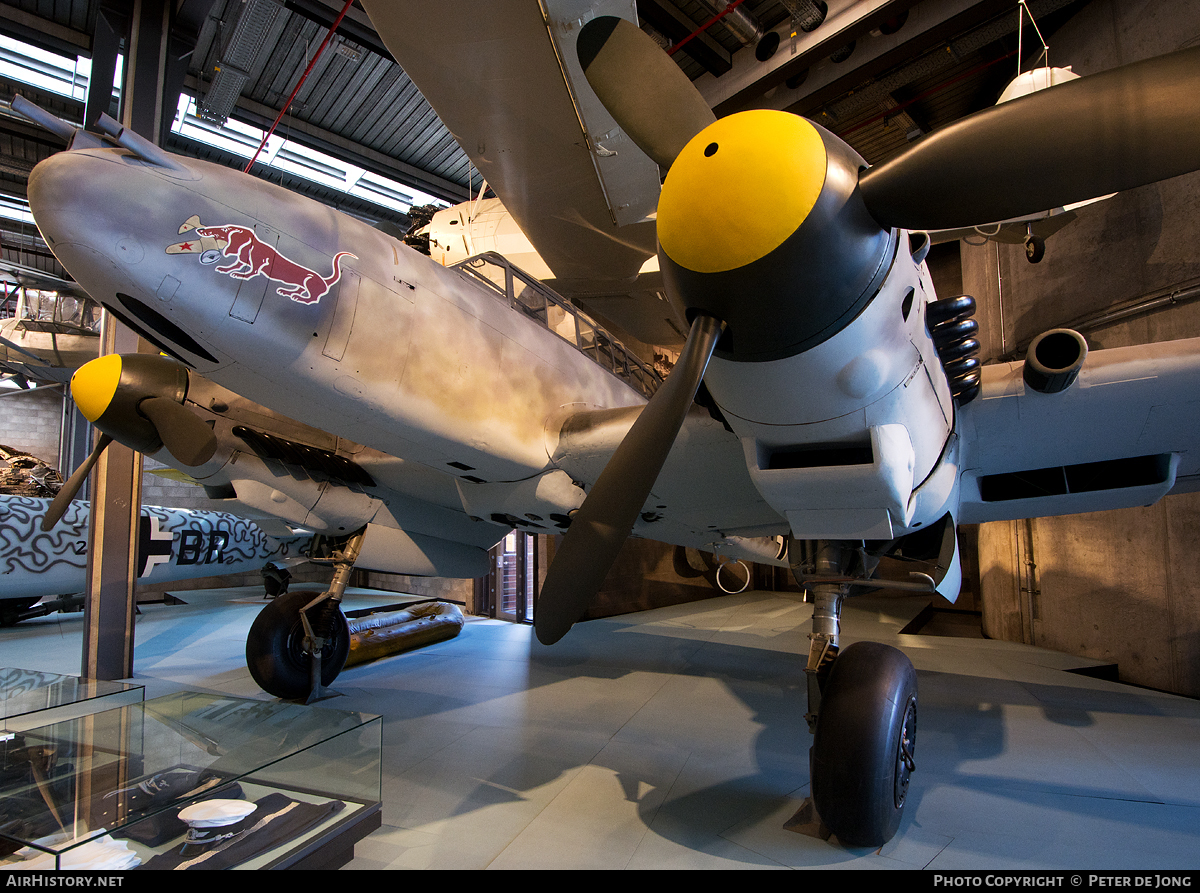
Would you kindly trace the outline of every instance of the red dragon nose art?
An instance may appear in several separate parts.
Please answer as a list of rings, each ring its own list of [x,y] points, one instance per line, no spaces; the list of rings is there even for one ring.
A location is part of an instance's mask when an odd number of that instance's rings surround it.
[[[357,255],[344,251],[334,255],[331,275],[326,277],[292,260],[259,238],[251,228],[239,225],[203,226],[197,216],[192,216],[179,228],[179,233],[194,232],[196,238],[170,245],[165,249],[167,254],[198,254],[201,263],[210,264],[224,258],[232,259],[230,263],[215,267],[215,271],[239,280],[248,280],[260,275],[281,284],[275,292],[303,304],[316,304],[341,277],[341,260],[346,257],[357,259]]]

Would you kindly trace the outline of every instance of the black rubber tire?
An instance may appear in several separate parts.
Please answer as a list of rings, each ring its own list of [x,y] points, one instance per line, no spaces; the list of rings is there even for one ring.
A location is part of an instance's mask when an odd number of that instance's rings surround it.
[[[850,846],[880,846],[892,838],[899,827],[908,791],[909,770],[900,743],[904,735],[909,758],[915,746],[917,695],[916,672],[908,658],[895,648],[872,642],[859,642],[849,646],[836,657],[823,693],[810,759],[812,798],[819,816],[842,844]]]
[[[265,691],[279,698],[295,700],[306,698],[310,691],[310,666],[308,653],[304,649],[304,632],[299,613],[301,608],[315,597],[313,592],[298,591],[284,594],[267,604],[254,620],[246,641],[246,663],[255,682]],[[350,649],[350,634],[346,618],[338,607],[334,620],[332,634],[322,650],[322,683],[330,686],[344,668]]]
[[[1025,240],[1024,245],[1027,259],[1029,263],[1038,263],[1043,259],[1045,252],[1045,244],[1044,239],[1036,236],[1028,236]]]

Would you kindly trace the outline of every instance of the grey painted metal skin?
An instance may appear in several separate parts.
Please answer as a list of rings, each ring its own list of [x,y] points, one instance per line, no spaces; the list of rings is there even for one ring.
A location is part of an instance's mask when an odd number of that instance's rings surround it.
[[[385,497],[283,476],[244,454],[225,473],[245,505],[333,532],[373,521],[389,534],[367,533],[396,553],[395,565],[364,559],[365,565],[398,571],[474,575],[484,548],[505,532],[482,514],[569,511],[584,495],[571,481],[591,484],[626,431],[644,399],[562,340],[476,284],[356,221],[234,172],[179,158],[177,170],[149,164],[121,148],[63,152],[39,166],[31,180],[31,200],[43,231],[66,266],[103,303],[118,302],[118,292],[158,309],[216,361],[171,344],[200,371],[266,407],[373,448],[363,466],[390,483]],[[764,559],[767,545],[738,539],[791,533],[800,538],[891,538],[934,522],[946,512],[975,521],[1010,516],[1014,505],[984,502],[970,486],[960,512],[959,482],[994,473],[1156,453],[1173,453],[1172,478],[1198,474],[1199,421],[1186,409],[1200,375],[1200,345],[1190,340],[1141,350],[1093,351],[1078,385],[1059,395],[1026,394],[1012,369],[988,370],[981,397],[956,414],[924,323],[924,303],[934,297],[926,269],[900,250],[878,295],[854,322],[819,347],[784,360],[752,364],[713,359],[706,381],[734,432],[697,410],[691,412],[635,531],[648,537]],[[168,253],[193,214],[209,225],[253,226],[286,257],[328,278],[338,252],[354,253],[326,293],[307,302],[278,295],[282,283],[260,275],[238,280],[219,269],[239,269],[226,258],[204,265],[197,254]],[[870,442],[872,464],[838,468],[773,468],[769,457],[783,447]],[[1087,510],[1148,502],[1144,488],[1119,488],[1087,494]],[[1077,493],[1021,501],[1021,511],[1039,515],[1081,510]],[[916,296],[907,321],[902,308],[910,287]]]
[[[238,499],[258,510],[348,533],[364,520],[438,543],[403,543],[406,556],[440,543],[448,558],[435,563],[441,574],[451,570],[455,543],[478,551],[503,532],[502,521],[570,512],[623,438],[644,400],[569,345],[478,285],[347,217],[229,170],[143,151],[127,140],[125,149],[79,149],[39,164],[30,181],[31,205],[55,253],[95,298],[151,327],[200,372],[275,411],[367,446],[395,464],[393,490],[413,501],[397,518],[387,497],[278,481],[241,460]],[[737,539],[790,534],[800,539],[887,540],[921,529],[945,516],[974,521],[1143,504],[1200,472],[1193,446],[1200,438],[1200,423],[1187,396],[1200,379],[1197,343],[1186,341],[1142,351],[1094,351],[1075,386],[1057,395],[1029,394],[1011,369],[986,370],[980,397],[957,411],[925,322],[925,307],[936,298],[926,267],[909,254],[905,232],[893,229],[882,281],[859,314],[817,345],[785,358],[746,363],[715,356],[704,379],[723,419],[692,411],[634,530],[658,540],[761,556],[766,546]],[[567,276],[589,276],[602,258],[624,257],[632,273],[643,263],[639,229],[600,225],[594,190],[529,192],[520,212],[510,201],[526,182],[553,182],[575,143],[539,140],[542,130],[577,112],[539,106],[540,129],[523,119],[494,132],[481,153],[493,152],[513,216],[546,213],[530,240],[554,271],[567,234],[587,230]],[[997,499],[979,487],[986,477],[1143,456],[1168,457],[1157,481],[1125,480],[1119,467],[1090,490]],[[804,452],[848,449],[869,460],[812,461]],[[597,176],[590,160],[573,159],[568,183]],[[546,25],[513,20],[506,27],[527,39]],[[422,504],[449,514],[436,524],[419,520]],[[473,103],[456,84],[438,101]],[[518,171],[511,159],[531,152],[539,166]],[[175,333],[149,320],[162,315]],[[563,80],[560,68],[539,76]]]
[[[180,158],[181,172],[153,166],[117,149],[63,152],[38,167],[30,188],[43,229],[56,253],[80,273],[90,293],[129,316],[116,295],[130,295],[174,321],[205,347],[216,362],[185,352],[197,370],[264,405],[388,452],[438,467],[452,461],[467,464],[484,480],[519,480],[545,468],[542,431],[526,424],[530,413],[543,419],[569,402],[601,407],[638,403],[633,391],[611,376],[596,376],[591,362],[552,333],[528,324],[491,294],[366,225],[234,171]],[[290,300],[278,294],[279,280],[223,274],[227,259],[205,266],[196,255],[166,253],[181,241],[179,228],[195,215],[208,227],[249,226],[280,254],[328,277],[334,254],[349,251],[340,280],[323,295]]]
[[[968,523],[1074,513],[1147,505],[1172,492],[1192,492],[1200,488],[1200,338],[1090,351],[1076,382],[1059,394],[1039,394],[1024,383],[1021,362],[984,366],[982,396],[964,409],[959,429],[970,448],[961,464],[960,522]],[[1134,457],[1164,455],[1169,466],[1159,481],[1114,489],[1091,490],[989,503],[980,496],[980,480],[985,476]]]
[[[487,572],[487,549],[509,529],[505,526],[473,520],[464,514],[453,477],[305,425],[244,398],[194,373],[188,373],[188,407],[213,427],[218,446],[212,458],[202,466],[185,468],[163,448],[154,457],[179,469],[214,494],[236,494],[220,501],[228,510],[254,519],[259,526],[275,535],[284,535],[288,524],[335,537],[367,524],[368,536],[358,566],[381,571],[450,576],[472,576]],[[234,431],[245,429],[282,439],[302,451],[321,452],[353,463],[375,483],[367,488],[330,475],[319,460],[302,464],[256,454],[251,442]]]
[[[1200,380],[1200,343],[1187,341],[1128,351],[1093,351],[1075,385],[1058,395],[1026,393],[1018,366],[983,369],[981,395],[960,410],[950,401],[946,379],[925,326],[925,303],[936,299],[927,270],[904,250],[909,241],[899,230],[889,273],[863,312],[826,342],[784,360],[736,363],[715,355],[704,380],[731,431],[702,432],[699,410],[690,416],[652,493],[656,495],[682,478],[712,496],[712,505],[689,504],[696,525],[742,512],[742,525],[719,527],[725,533],[756,535],[790,532],[799,539],[890,538],[917,530],[948,513],[969,521],[1113,508],[1149,502],[1174,488],[1187,488],[1198,469],[1194,447],[1200,440],[1200,417],[1189,395]],[[575,82],[570,65],[522,67],[520,85],[540,76],[538,90],[518,89],[497,74],[503,64],[522,65],[532,53],[571,56],[572,34],[600,13],[630,18],[621,2],[577,14],[570,0],[541,4],[544,17],[532,16],[531,5],[514,1],[487,9],[453,4],[438,18],[421,17],[413,4],[366,2],[379,32],[481,169],[490,165],[489,180],[551,269],[571,227],[546,232],[550,222],[600,219],[593,196],[598,177],[583,186],[592,155],[561,135],[604,130],[583,104],[564,114],[555,102],[530,107],[529,96],[569,94]],[[1170,456],[1160,480],[1148,485],[1113,469],[1099,489],[999,500],[981,495],[980,482],[991,475],[1028,472],[1143,456]],[[628,429],[632,418],[613,412],[589,426],[571,425],[553,456],[579,479],[591,482]],[[463,89],[461,78],[444,76],[445,62],[430,51],[448,33],[461,49],[486,43],[486,52],[457,54],[487,67],[481,88]],[[814,446],[870,445],[871,464],[794,468],[786,456]],[[590,237],[640,244],[638,227],[597,227]],[[653,525],[641,524],[635,531],[667,541],[675,504]],[[613,256],[577,241],[571,260],[578,267]],[[910,288],[915,300],[907,317],[902,308]],[[715,456],[727,476],[713,477]],[[837,263],[835,258],[814,258],[813,263]]]
[[[570,461],[552,462],[560,421],[578,412],[641,406],[645,399],[562,339],[510,307],[493,292],[357,221],[228,169],[174,157],[166,168],[116,148],[69,150],[46,161],[31,178],[31,193],[45,236],[90,292],[134,322],[147,306],[180,328],[146,327],[204,375],[277,412],[372,449],[355,459],[383,486],[375,493],[280,474],[256,456],[219,450],[212,461],[187,473],[208,485],[232,484],[242,508],[330,533],[349,532],[369,522],[362,565],[392,572],[474,577],[485,570],[485,550],[510,529],[488,520],[493,515],[564,515],[583,502]],[[214,241],[223,226],[250,227],[276,250],[271,269],[279,276],[286,259],[332,281],[335,255],[346,251],[337,280],[285,297],[281,280],[250,274],[231,257],[208,260],[181,243]],[[689,513],[673,515],[673,529],[655,528],[646,535],[761,559],[775,548],[718,532]],[[782,533],[783,520],[750,491],[729,503],[737,526]],[[682,468],[655,492],[694,504],[692,476]],[[193,375],[189,398],[200,409],[206,405],[201,377]],[[723,464],[738,459],[737,442],[725,436]],[[711,438],[714,422],[698,422]]]

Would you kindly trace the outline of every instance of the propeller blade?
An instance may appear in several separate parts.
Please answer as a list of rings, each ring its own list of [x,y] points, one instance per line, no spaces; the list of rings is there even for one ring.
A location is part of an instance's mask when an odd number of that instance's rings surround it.
[[[647,35],[631,22],[617,17],[602,16],[594,19],[582,28],[577,43],[577,53],[586,78],[602,103],[622,129],[638,147],[663,168],[667,168],[690,139],[717,119],[705,101],[676,63]]]
[[[56,525],[69,506],[102,453],[113,440],[111,436],[101,433],[93,449],[86,459],[62,486],[49,507],[42,521],[42,531],[49,531]]]
[[[1200,46],[1074,80],[981,111],[919,141],[897,158],[866,171],[859,181],[862,196],[875,219],[886,226],[913,229],[949,229],[1009,219],[1151,183],[1200,168]]]
[[[217,441],[211,428],[183,405],[167,397],[151,397],[142,401],[137,409],[151,421],[164,445],[172,455],[183,464],[190,467],[202,465],[213,457],[217,447]]]
[[[725,324],[712,316],[699,315],[693,323],[678,363],[636,420],[575,515],[550,568],[537,603],[535,626],[538,640],[547,645],[557,642],[588,609],[641,511],[681,427]]]

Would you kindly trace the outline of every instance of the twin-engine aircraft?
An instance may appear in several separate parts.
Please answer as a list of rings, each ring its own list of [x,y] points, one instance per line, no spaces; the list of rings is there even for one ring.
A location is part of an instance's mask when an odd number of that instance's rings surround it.
[[[224,466],[236,499],[342,537],[339,574],[385,529],[396,572],[477,575],[484,549],[511,528],[566,534],[536,606],[537,638],[555,643],[586,610],[625,537],[633,535],[791,566],[815,607],[808,679],[813,803],[843,844],[881,844],[897,831],[914,765],[916,672],[900,651],[865,642],[839,650],[839,612],[845,596],[882,585],[956,595],[959,579],[955,524],[1149,504],[1200,473],[1200,420],[1188,410],[1200,381],[1200,341],[1091,352],[1077,333],[1054,330],[1037,339],[1026,362],[979,368],[970,298],[937,299],[925,263],[927,231],[1013,218],[1200,168],[1200,50],[1150,60],[1034,94],[966,119],[874,169],[824,129],[789,114],[758,110],[716,120],[676,66],[631,22],[602,16],[587,23],[564,55],[551,46],[538,4],[504,4],[504,29],[463,29],[519,61],[516,73],[583,71],[571,89],[601,100],[626,136],[667,173],[657,205],[658,262],[674,314],[691,327],[675,370],[660,385],[587,316],[496,257],[447,268],[362,223],[239,173],[166,153],[107,120],[100,136],[71,131],[72,148],[39,164],[29,182],[30,205],[52,251],[92,296],[179,363],[147,356],[106,358],[77,372],[72,393],[103,434],[203,474]],[[580,282],[583,260],[632,283],[647,259],[645,220],[620,228],[593,215],[588,194],[517,188],[560,169],[520,170],[502,134],[542,151],[549,137],[496,114],[494,90],[524,91],[548,115],[552,101],[500,76],[485,86],[462,76],[455,53],[420,29],[445,28],[478,5],[448,9],[436,24],[398,3],[365,3],[382,37],[477,163],[562,282]],[[390,480],[351,487],[335,476],[292,491],[287,472],[240,479],[200,418],[206,378],[280,413],[338,435],[330,455],[345,459],[340,437],[377,452]],[[278,696],[303,696],[309,678],[335,676],[339,577],[324,598],[279,614],[252,635],[247,654],[259,683]],[[906,581],[880,580],[880,558],[896,551],[928,562]],[[540,223],[530,210],[558,202],[561,216]],[[576,233],[581,253],[562,252],[562,239]],[[491,142],[473,130],[497,124]]]

